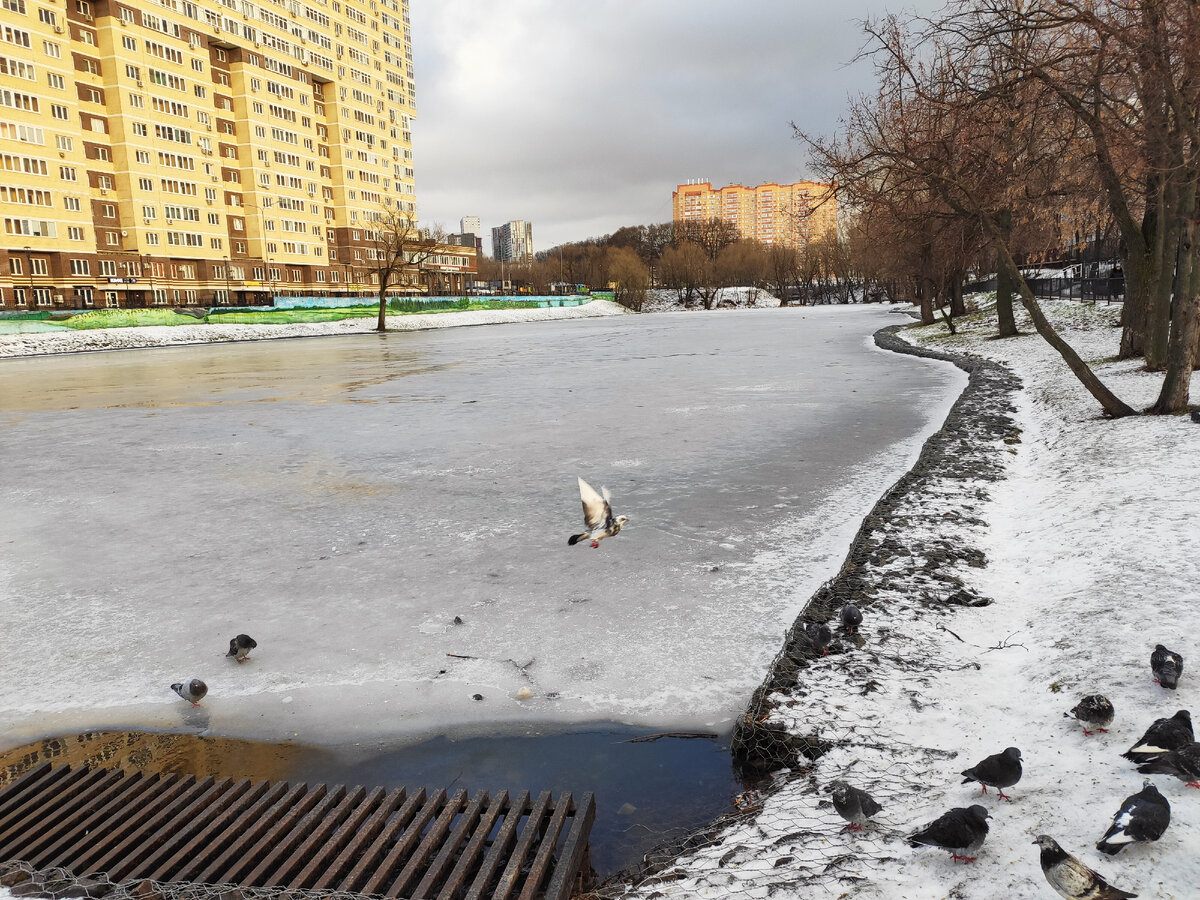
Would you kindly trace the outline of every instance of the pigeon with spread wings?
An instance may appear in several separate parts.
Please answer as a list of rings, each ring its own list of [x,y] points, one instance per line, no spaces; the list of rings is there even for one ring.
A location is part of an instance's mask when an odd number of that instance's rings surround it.
[[[604,487],[600,494],[580,477],[578,481],[584,516],[586,531],[582,533],[571,535],[567,544],[574,545],[585,540],[590,540],[592,548],[598,548],[600,540],[616,535],[629,520],[628,515],[614,516],[611,509],[609,492]]]

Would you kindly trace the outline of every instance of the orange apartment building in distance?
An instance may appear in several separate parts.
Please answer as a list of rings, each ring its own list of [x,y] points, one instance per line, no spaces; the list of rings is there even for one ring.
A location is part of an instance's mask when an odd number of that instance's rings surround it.
[[[416,116],[408,0],[0,0],[0,310],[40,310],[167,305],[270,305],[276,295],[350,296],[373,293],[373,223],[389,208],[416,216],[411,121]],[[473,249],[447,246],[428,277],[431,288],[463,289],[477,267]],[[413,271],[402,289],[424,291]]]
[[[695,180],[677,186],[673,194],[673,223],[685,223],[716,218],[735,225],[742,237],[766,244],[802,249],[810,242],[836,230],[837,208],[832,185],[808,181],[786,184],[765,183],[749,188],[736,183],[717,190],[709,181]]]

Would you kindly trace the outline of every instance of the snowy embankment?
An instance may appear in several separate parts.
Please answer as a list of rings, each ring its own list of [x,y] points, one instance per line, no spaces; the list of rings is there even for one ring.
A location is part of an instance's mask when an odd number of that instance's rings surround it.
[[[1153,682],[1148,659],[1157,642],[1200,662],[1200,643],[1188,613],[1200,579],[1200,531],[1194,524],[1200,497],[1200,427],[1185,416],[1106,420],[1054,351],[1021,319],[1022,337],[996,341],[992,316],[960,321],[960,335],[950,338],[942,325],[900,332],[913,345],[1002,362],[984,366],[919,463],[868,517],[840,577],[809,607],[808,618],[822,618],[851,596],[866,615],[860,647],[841,637],[823,658],[789,643],[748,715],[756,734],[808,741],[829,750],[811,765],[777,773],[771,790],[741,798],[742,811],[706,842],[636,888],[638,897],[828,897],[994,900],[1053,896],[1039,867],[1035,836],[1047,833],[1118,887],[1154,898],[1195,898],[1200,875],[1200,792],[1164,775],[1152,779],[1172,805],[1172,822],[1161,840],[1107,857],[1094,848],[1125,798],[1141,789],[1143,777],[1121,756],[1157,717],[1198,706],[1200,679],[1187,661],[1177,692]],[[1136,409],[1154,401],[1161,377],[1141,371],[1138,361],[1116,362],[1118,308],[1047,304],[1047,311],[1101,378]],[[903,837],[950,809],[979,802],[991,812],[991,830],[975,864],[953,863],[943,850],[909,847]],[[963,780],[960,771],[1009,746],[1021,748],[1025,770],[1009,804]],[[869,791],[885,806],[862,833],[847,833],[829,801],[829,784],[838,778]],[[1092,692],[1105,694],[1117,710],[1108,732],[1089,737],[1063,713]],[[1200,397],[1200,377],[1193,377],[1192,397]]]
[[[7,335],[0,335],[0,357],[30,356],[54,353],[125,349],[220,342],[370,333],[375,332],[376,318],[370,317],[329,322],[276,325],[261,324],[243,325],[209,324],[118,328]],[[596,299],[579,306],[526,309],[477,310],[431,314],[399,314],[388,316],[388,331],[411,331],[437,328],[595,317],[627,314],[628,310],[611,301]]]

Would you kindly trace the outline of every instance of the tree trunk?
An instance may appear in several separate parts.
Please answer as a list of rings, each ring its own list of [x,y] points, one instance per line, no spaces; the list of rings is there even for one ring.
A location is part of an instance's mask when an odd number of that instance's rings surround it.
[[[383,283],[379,295],[379,309],[376,330],[383,333],[387,330],[386,323],[387,308],[386,297],[387,285],[385,280],[381,279]]]
[[[1190,383],[1197,356],[1197,344],[1200,339],[1200,249],[1197,245],[1199,226],[1197,212],[1197,188],[1194,182],[1181,201],[1179,210],[1184,219],[1179,236],[1174,287],[1174,309],[1170,325],[1170,334],[1165,375],[1158,399],[1148,412],[1158,414],[1182,413],[1188,409]]]
[[[1136,411],[1115,396],[1103,383],[1073,349],[1057,332],[1045,316],[1023,277],[1021,277],[1014,260],[1004,244],[998,242],[1001,252],[1001,271],[1006,269],[1017,285],[1022,304],[1029,314],[1036,330],[1060,355],[1085,388],[1101,405],[1106,415],[1115,418],[1136,415]]]
[[[1013,303],[1013,296],[1016,286],[1006,267],[1001,262],[1002,253],[1007,251],[997,250],[997,296],[996,307],[999,337],[1003,338],[1017,336],[1019,332],[1016,326]],[[1011,210],[1003,209],[996,214],[996,226],[999,230],[1000,238],[1006,248],[1011,234]]]
[[[949,282],[950,304],[951,315],[956,316],[961,316],[966,314],[966,310],[962,286],[963,278],[962,273],[955,272],[951,274]]]

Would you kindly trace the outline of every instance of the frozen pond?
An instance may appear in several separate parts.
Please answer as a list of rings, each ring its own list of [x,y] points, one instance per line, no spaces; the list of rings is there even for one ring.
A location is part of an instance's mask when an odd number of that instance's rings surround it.
[[[677,314],[0,360],[0,436],[5,472],[0,488],[1,732],[6,747],[36,736],[104,726],[202,730],[215,734],[327,744],[616,720],[649,727],[728,730],[804,601],[836,569],[863,514],[911,462],[966,380],[958,369],[874,349],[870,332],[899,319],[876,307]],[[565,543],[581,524],[576,475],[613,492],[615,511],[633,517],[623,533],[595,550]],[[199,710],[182,703],[168,685],[196,676],[211,688]],[[223,658],[230,636],[251,633],[260,645],[244,666]]]

